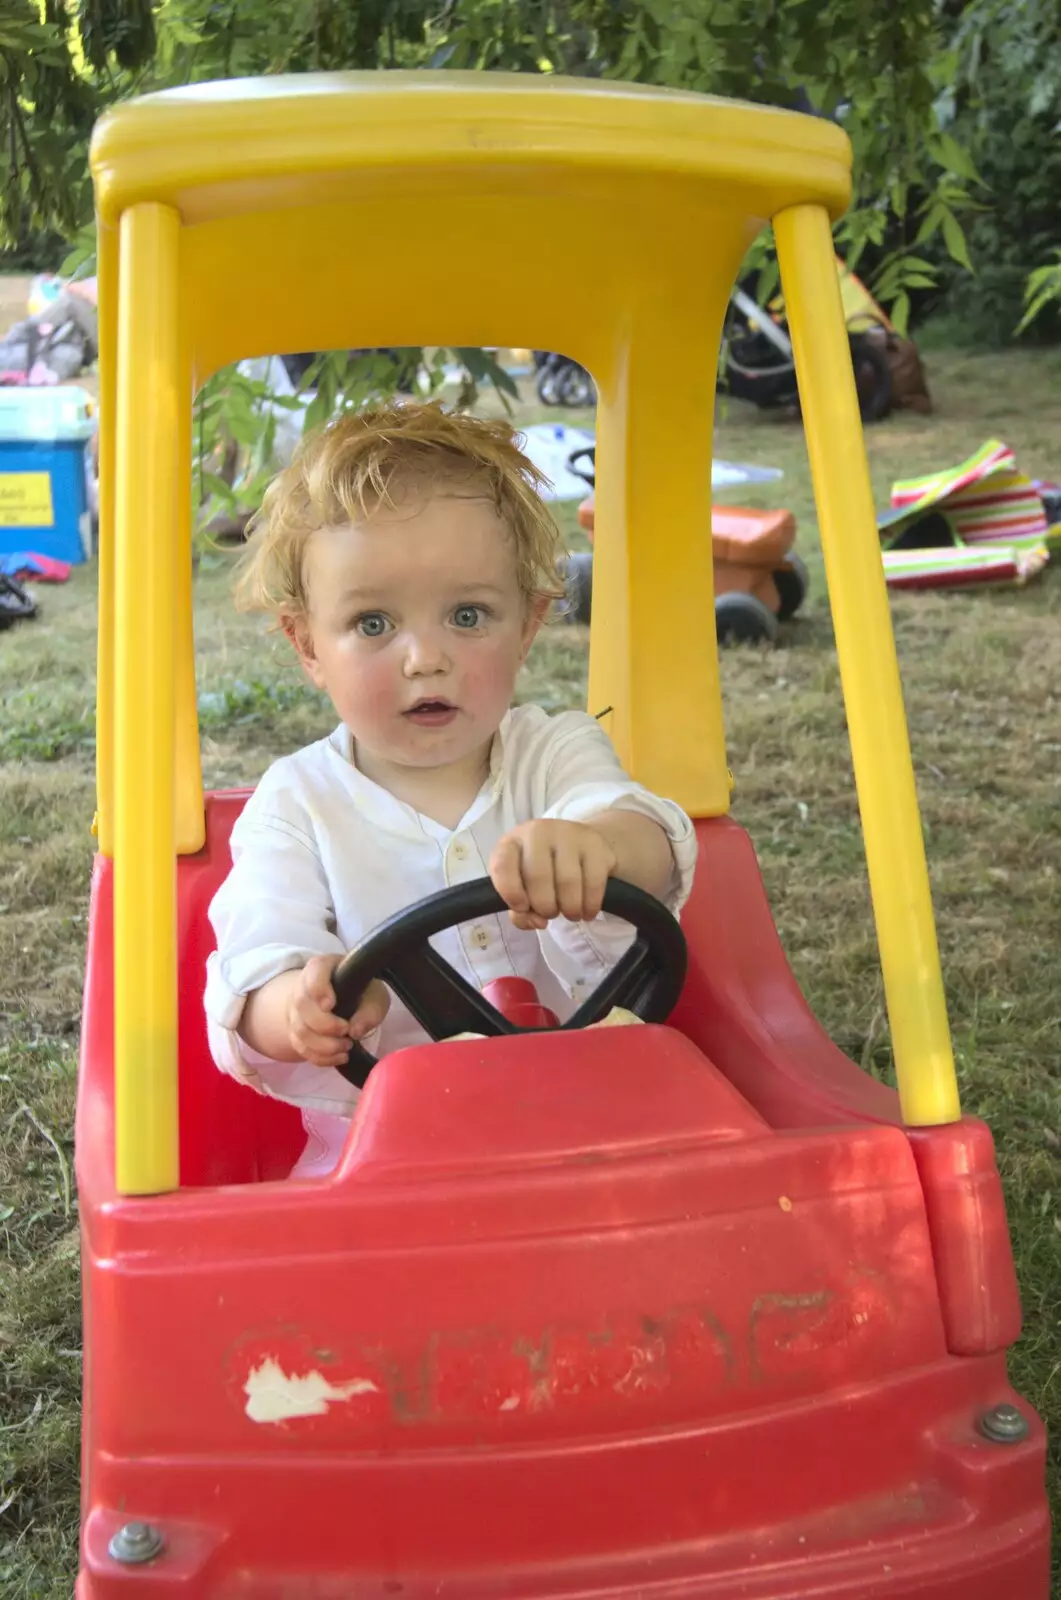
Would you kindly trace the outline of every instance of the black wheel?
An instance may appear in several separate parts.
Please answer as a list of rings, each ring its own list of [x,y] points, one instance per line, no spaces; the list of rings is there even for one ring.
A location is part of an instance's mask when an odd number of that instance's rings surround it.
[[[566,578],[567,604],[564,616],[568,622],[586,624],[591,621],[592,597],[592,554],[588,552],[577,552],[568,557]]]
[[[540,369],[537,387],[538,398],[543,405],[552,407],[560,404],[559,381],[559,375],[554,364],[550,361]]]
[[[849,341],[861,416],[864,422],[874,422],[887,416],[891,408],[892,396],[892,376],[886,348],[881,342],[868,335],[851,334]]]
[[[796,553],[790,553],[787,567],[773,571],[772,576],[778,592],[780,604],[776,619],[780,622],[786,622],[798,612],[807,596],[809,581],[807,570],[801,558]]]
[[[437,892],[389,919],[344,957],[333,973],[336,1016],[352,1017],[368,984],[377,976],[384,979],[434,1041],[441,1041],[467,1031],[498,1038],[531,1031],[509,1021],[432,947],[429,941],[436,934],[479,917],[503,913],[506,903],[487,877]],[[687,946],[677,921],[661,902],[637,887],[612,877],[605,891],[602,910],[630,922],[636,933],[635,941],[559,1031],[572,1031],[602,1021],[615,1006],[622,1006],[647,1022],[664,1022],[680,998],[687,966]],[[352,1084],[363,1086],[377,1059],[359,1043],[352,1042],[348,1061],[337,1068]]]
[[[561,403],[574,408],[590,407],[595,401],[595,391],[591,376],[580,366],[572,361],[560,379],[559,392]]]
[[[715,614],[717,638],[720,646],[749,643],[772,643],[776,640],[778,628],[777,619],[765,604],[753,595],[738,590],[716,597]]]

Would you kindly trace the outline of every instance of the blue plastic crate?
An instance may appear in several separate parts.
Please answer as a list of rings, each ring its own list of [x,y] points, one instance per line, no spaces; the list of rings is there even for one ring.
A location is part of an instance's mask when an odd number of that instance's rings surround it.
[[[73,563],[85,562],[91,552],[91,521],[88,507],[85,462],[85,446],[95,429],[91,397],[82,389],[69,386],[42,389],[0,389],[0,553],[27,551]]]

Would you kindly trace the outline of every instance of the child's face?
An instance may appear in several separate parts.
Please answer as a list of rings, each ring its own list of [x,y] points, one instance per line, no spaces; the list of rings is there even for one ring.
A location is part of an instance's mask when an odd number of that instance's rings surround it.
[[[402,502],[396,509],[381,508],[364,522],[322,529],[311,535],[305,555],[304,580],[308,601],[307,616],[284,624],[314,684],[327,692],[359,748],[383,762],[403,767],[448,768],[469,760],[488,746],[510,704],[516,676],[541,621],[518,587],[513,540],[488,499],[454,494]]]

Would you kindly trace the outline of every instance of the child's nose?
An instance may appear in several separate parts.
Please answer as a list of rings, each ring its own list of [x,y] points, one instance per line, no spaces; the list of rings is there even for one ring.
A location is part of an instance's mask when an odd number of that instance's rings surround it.
[[[442,637],[432,631],[410,633],[407,643],[405,662],[405,671],[408,676],[421,676],[438,674],[448,669],[448,659]]]

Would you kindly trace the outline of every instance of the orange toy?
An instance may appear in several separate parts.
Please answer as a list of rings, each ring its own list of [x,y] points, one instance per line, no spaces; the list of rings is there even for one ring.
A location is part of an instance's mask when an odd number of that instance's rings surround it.
[[[808,579],[805,566],[792,548],[795,538],[795,519],[791,511],[713,506],[712,528],[716,624],[720,644],[776,639],[778,621],[786,621],[798,611],[807,593]],[[569,574],[574,620],[589,622],[592,591],[592,557],[585,554],[573,557]],[[579,506],[578,521],[592,543],[596,516],[593,492]]]

